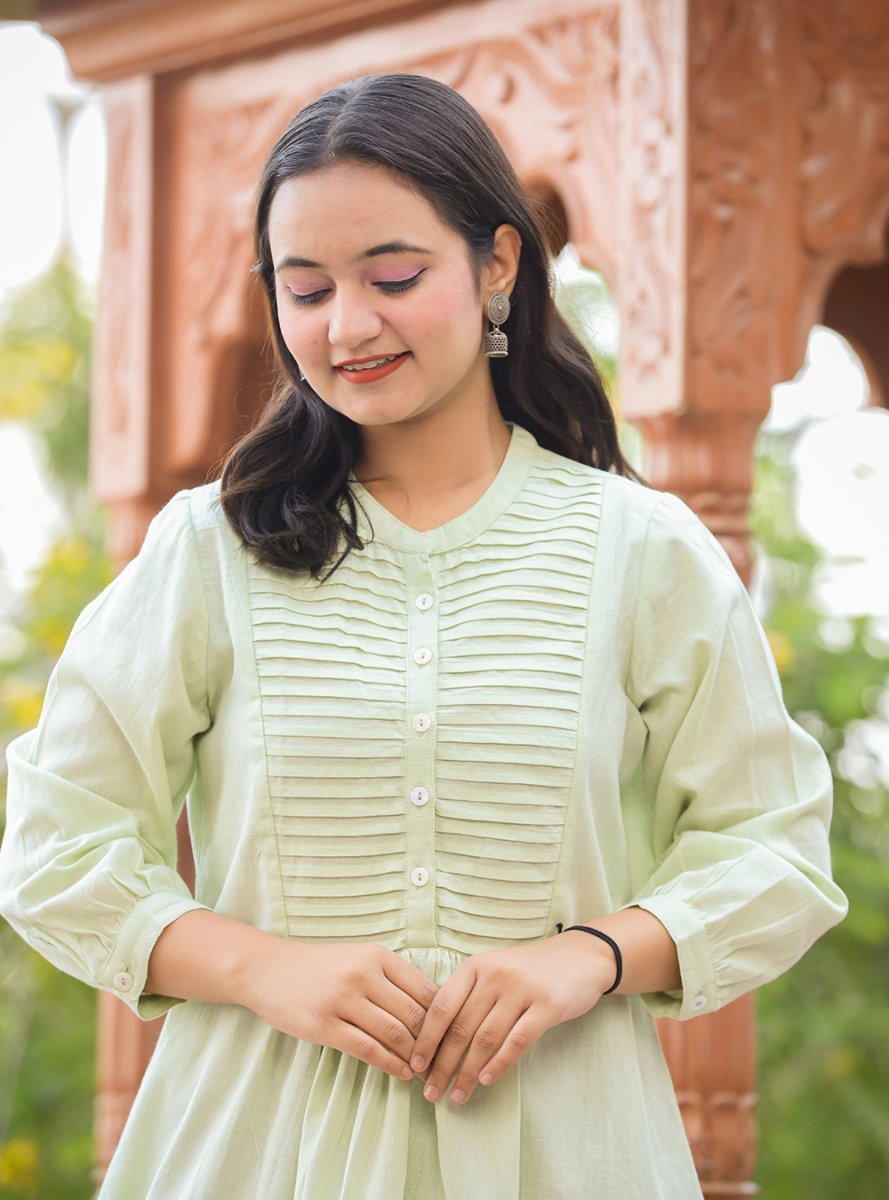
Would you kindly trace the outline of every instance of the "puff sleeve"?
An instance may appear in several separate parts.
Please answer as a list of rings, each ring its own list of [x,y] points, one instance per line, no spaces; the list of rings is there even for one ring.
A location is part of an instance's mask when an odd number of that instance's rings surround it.
[[[642,769],[651,830],[653,871],[631,903],[656,915],[677,943],[682,991],[649,995],[644,1000],[654,1015],[687,1018],[715,1009],[777,976],[796,962],[815,940],[844,917],[848,901],[832,880],[828,836],[832,805],[832,778],[822,748],[787,715],[770,650],[746,591],[720,544],[682,502],[665,494],[652,512],[643,555],[627,690],[648,731]]]
[[[140,553],[81,614],[51,677],[38,728],[16,739],[8,748],[7,826],[0,851],[0,914],[35,949],[56,966],[88,984],[114,991],[144,1020],[158,1015],[177,1001],[143,996],[149,955],[162,929],[185,912],[200,907],[176,871],[176,822],[194,772],[194,740],[211,724],[206,685],[207,609],[186,491],[174,497],[152,522]]]

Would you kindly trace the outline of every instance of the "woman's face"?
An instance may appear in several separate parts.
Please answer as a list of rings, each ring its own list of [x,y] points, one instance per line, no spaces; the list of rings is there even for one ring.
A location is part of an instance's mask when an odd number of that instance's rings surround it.
[[[275,271],[278,317],[283,340],[317,394],[332,407],[363,427],[413,421],[460,400],[494,399],[487,362],[482,353],[483,307],[489,292],[478,290],[464,239],[440,219],[428,202],[380,167],[352,161],[286,180],[276,192],[269,214],[269,240]]]

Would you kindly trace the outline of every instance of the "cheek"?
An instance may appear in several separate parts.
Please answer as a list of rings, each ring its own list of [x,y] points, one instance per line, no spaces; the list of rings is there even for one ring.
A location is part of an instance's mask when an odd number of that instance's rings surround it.
[[[417,331],[422,330],[426,337],[441,342],[443,350],[446,343],[450,351],[456,349],[454,343],[465,343],[468,352],[472,353],[476,334],[480,343],[482,330],[479,312],[479,303],[473,290],[463,281],[458,279],[419,299],[410,318]]]
[[[278,308],[278,323],[285,345],[296,360],[310,356],[313,346],[317,344],[318,338],[317,321],[313,321],[309,312],[296,311],[284,301]]]

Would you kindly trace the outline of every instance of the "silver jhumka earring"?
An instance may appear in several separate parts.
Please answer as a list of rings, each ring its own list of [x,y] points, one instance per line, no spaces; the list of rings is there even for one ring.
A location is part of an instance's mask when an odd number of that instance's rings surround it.
[[[297,364],[299,372],[299,377],[301,381],[305,381],[306,377],[303,371],[301,365]]]
[[[491,358],[508,357],[508,337],[499,327],[508,319],[511,307],[509,299],[503,291],[495,291],[487,302],[487,315],[493,327],[484,334],[485,356]]]

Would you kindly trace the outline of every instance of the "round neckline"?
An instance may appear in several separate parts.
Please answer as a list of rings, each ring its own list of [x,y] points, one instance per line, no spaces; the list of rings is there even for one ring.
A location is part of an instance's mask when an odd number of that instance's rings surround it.
[[[470,541],[485,529],[505,510],[524,483],[529,473],[537,443],[532,434],[519,425],[508,423],[511,433],[509,445],[497,473],[486,490],[470,508],[442,525],[421,531],[403,523],[383,505],[350,473],[348,480],[349,487],[359,505],[359,533],[363,541],[376,541],[409,553],[441,553]]]

